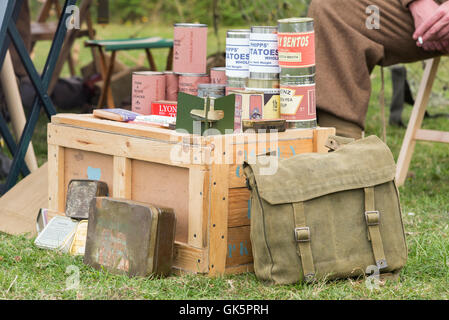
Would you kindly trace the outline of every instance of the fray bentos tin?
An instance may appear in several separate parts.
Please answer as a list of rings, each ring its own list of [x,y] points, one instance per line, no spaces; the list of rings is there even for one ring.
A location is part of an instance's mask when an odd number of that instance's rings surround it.
[[[278,40],[279,62],[281,69],[281,76],[285,75],[298,76],[315,74],[315,45],[314,22],[313,18],[290,18],[278,20]]]
[[[158,100],[165,100],[166,80],[164,73],[160,72],[153,72],[149,71],[147,72],[134,72],[132,76],[132,111],[140,114],[147,115],[151,114],[151,102]]]
[[[313,128],[317,126],[316,113],[315,86],[315,79],[314,74],[310,76],[296,77],[281,76],[280,91],[280,99],[281,109],[280,107],[281,118],[287,120],[287,128]]]
[[[206,24],[180,23],[176,23],[174,26],[174,44],[173,67],[173,71],[176,73],[206,73],[207,47],[207,33],[208,29]]]
[[[165,71],[164,74],[165,74],[166,82],[166,95],[165,99],[169,100],[170,101],[177,101],[178,89],[178,75],[171,71]]]
[[[196,96],[198,93],[198,84],[205,83],[210,83],[210,78],[208,74],[201,74],[185,73],[183,74],[179,74],[178,82],[179,88],[178,92],[181,92]]]

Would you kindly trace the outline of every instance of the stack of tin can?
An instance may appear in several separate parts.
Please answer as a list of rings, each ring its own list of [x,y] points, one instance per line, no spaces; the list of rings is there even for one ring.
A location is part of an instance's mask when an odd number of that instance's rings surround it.
[[[314,20],[311,18],[290,18],[278,20],[278,43],[280,74],[280,108],[281,118],[287,120],[288,128],[313,128],[317,126],[316,115],[315,84],[315,51]]]

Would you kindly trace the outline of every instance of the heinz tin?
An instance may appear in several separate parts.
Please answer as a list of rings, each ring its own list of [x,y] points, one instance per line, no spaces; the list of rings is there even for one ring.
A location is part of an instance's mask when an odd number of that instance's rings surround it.
[[[313,18],[290,18],[278,20],[278,40],[279,62],[281,69],[281,76],[286,75],[292,76],[315,75],[315,45],[314,22]]]
[[[249,66],[250,78],[255,79],[279,79],[279,72],[278,49],[277,26],[251,26],[250,41],[250,55]]]
[[[132,111],[144,115],[151,115],[151,105],[153,101],[161,100],[165,100],[166,80],[165,76],[163,72],[162,72],[142,71],[144,72],[133,72],[132,79]]]
[[[188,94],[197,96],[198,92],[198,84],[205,83],[210,83],[210,78],[208,74],[200,74],[186,73],[182,73],[184,74],[179,74],[178,82],[179,88],[179,92],[187,93]]]
[[[176,23],[174,26],[174,44],[173,67],[173,71],[176,73],[206,73],[207,47],[207,33],[208,29],[206,24],[180,23]]]
[[[287,128],[313,128],[317,127],[316,112],[315,85],[315,75],[308,76],[281,76],[280,89],[280,110],[281,118],[287,120]]]

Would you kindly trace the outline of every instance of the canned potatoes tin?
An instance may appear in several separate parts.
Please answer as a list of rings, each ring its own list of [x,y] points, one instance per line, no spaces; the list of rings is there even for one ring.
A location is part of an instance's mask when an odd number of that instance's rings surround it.
[[[249,76],[250,42],[249,44],[250,33],[250,29],[233,29],[227,31],[226,44],[226,77],[243,78],[248,78]]]
[[[250,49],[249,66],[250,78],[257,79],[278,79],[280,70],[279,68],[278,53],[278,49],[277,26],[251,26],[250,43]]]

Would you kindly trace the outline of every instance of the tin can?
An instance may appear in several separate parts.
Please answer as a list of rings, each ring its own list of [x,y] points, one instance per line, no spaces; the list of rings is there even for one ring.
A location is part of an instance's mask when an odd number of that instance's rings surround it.
[[[277,27],[273,26],[251,26],[250,41],[250,57],[249,66],[250,78],[255,79],[279,79],[279,73],[278,48]]]
[[[174,40],[173,71],[176,73],[206,73],[207,47],[207,33],[208,29],[206,24],[180,23],[176,23],[174,26]]]
[[[227,80],[226,88],[225,93],[226,95],[230,94],[230,91],[233,90],[244,90],[247,85],[248,81],[248,78],[240,78],[228,77]]]
[[[225,96],[225,91],[226,85],[207,83],[201,83],[203,84],[198,84],[198,97],[202,97],[203,98],[208,97],[219,98]]]
[[[210,73],[210,77],[212,85],[213,84],[219,84],[226,85],[227,81],[226,72],[226,68],[224,67],[214,67],[216,68],[211,68]]]
[[[281,76],[302,76],[315,74],[315,45],[314,22],[313,18],[291,18],[278,20],[278,40],[279,62],[281,69]]]
[[[316,113],[315,84],[315,78],[314,74],[309,76],[296,77],[286,76],[281,76],[280,88],[281,118],[287,120],[287,128],[314,128],[317,126]]]
[[[256,93],[260,93],[263,95],[261,111],[261,117],[259,118],[255,112],[249,112],[249,118],[243,118],[246,119],[268,119],[266,120],[279,119],[280,117],[280,88],[252,88],[248,87],[244,91]],[[256,110],[254,106],[255,101],[253,101],[250,110]]]
[[[166,82],[166,95],[165,99],[169,100],[170,101],[177,101],[178,89],[178,75],[176,74],[172,71],[165,71],[164,74],[165,74]]]
[[[166,81],[164,73],[160,72],[145,71],[143,72],[133,72],[132,79],[132,111],[140,114],[147,115],[151,114],[151,102],[158,100],[165,100]]]
[[[248,78],[249,76],[250,42],[249,44],[250,33],[250,29],[233,29],[227,31],[226,44],[226,74],[228,77],[241,78]]]
[[[210,83],[210,78],[208,74],[201,74],[185,73],[183,74],[179,74],[178,83],[179,87],[178,91],[197,96],[198,92],[198,84],[205,83]]]

